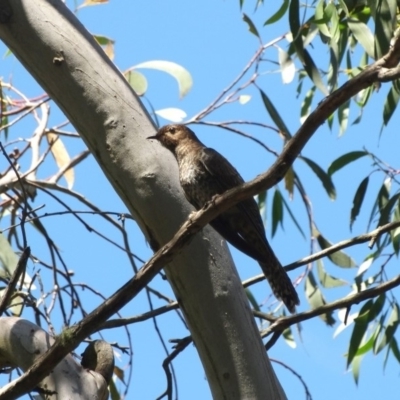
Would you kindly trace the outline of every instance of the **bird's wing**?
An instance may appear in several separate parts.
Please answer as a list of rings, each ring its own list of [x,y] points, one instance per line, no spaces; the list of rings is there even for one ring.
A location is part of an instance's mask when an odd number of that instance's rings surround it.
[[[221,194],[226,191],[244,183],[243,179],[239,173],[232,165],[229,161],[216,151],[210,148],[204,148],[201,160],[204,166],[213,177],[218,186],[218,194]],[[237,206],[242,208],[242,209],[254,223],[257,229],[261,231],[263,236],[265,235],[264,225],[263,225],[257,204],[253,198],[250,198],[239,203]]]
[[[243,179],[238,172],[232,165],[228,160],[219,153],[213,149],[209,148],[203,148],[201,151],[201,155],[200,159],[207,171],[211,174],[215,181],[218,185],[220,190],[219,193],[220,194],[239,185],[244,183]]]
[[[220,154],[216,151],[210,148],[204,148],[200,158],[204,166],[212,176],[214,182],[218,187],[218,193],[221,194],[226,191],[244,183],[243,179],[235,168]],[[259,260],[263,259],[263,255],[259,253],[255,253],[255,249],[251,244],[247,244],[245,236],[238,232],[234,234],[228,230],[222,220],[223,214],[221,220],[215,219],[211,224],[217,231],[236,247],[250,256]],[[252,197],[239,203],[235,206],[242,212],[248,216],[249,221],[251,221],[260,238],[263,242],[267,242],[265,239],[265,229],[259,211],[257,204]]]

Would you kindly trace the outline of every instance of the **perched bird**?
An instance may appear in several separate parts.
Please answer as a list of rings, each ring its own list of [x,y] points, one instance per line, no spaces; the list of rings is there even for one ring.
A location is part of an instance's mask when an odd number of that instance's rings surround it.
[[[174,154],[178,162],[180,183],[188,201],[198,210],[214,197],[245,182],[238,172],[223,156],[213,149],[205,147],[196,136],[193,131],[184,125],[175,124],[162,127],[155,136],[148,137],[147,139],[156,139]],[[258,261],[276,297],[282,300],[291,313],[295,312],[295,306],[299,304],[299,299],[291,281],[275,255],[266,238],[264,226],[255,200],[251,198],[237,204],[216,217],[210,224],[220,235],[239,250]]]

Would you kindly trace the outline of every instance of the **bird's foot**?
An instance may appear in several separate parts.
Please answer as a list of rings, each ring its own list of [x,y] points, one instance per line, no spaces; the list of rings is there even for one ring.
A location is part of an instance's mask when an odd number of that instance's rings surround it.
[[[212,196],[210,200],[206,202],[204,208],[208,208],[214,205],[216,200],[220,195],[218,194],[216,194]]]
[[[191,222],[193,222],[194,217],[196,216],[197,212],[195,209],[194,211],[190,212],[190,214],[188,216],[188,220]]]

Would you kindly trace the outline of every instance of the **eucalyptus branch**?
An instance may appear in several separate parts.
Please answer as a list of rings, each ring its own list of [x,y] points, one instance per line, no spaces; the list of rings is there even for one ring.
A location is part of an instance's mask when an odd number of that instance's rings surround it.
[[[23,242],[24,248],[27,248],[27,240],[25,228],[25,222],[27,217],[27,213],[28,205],[27,206],[28,198],[27,193],[21,177],[17,170],[17,169],[12,161],[6,152],[1,142],[0,143],[0,148],[3,153],[3,154],[7,161],[10,165],[16,177],[16,181],[18,181],[19,185],[20,185],[23,196],[24,203],[25,204],[21,205],[22,210],[21,223],[21,231],[23,239]]]
[[[137,316],[126,318],[119,318],[115,320],[110,320],[103,323],[99,328],[99,330],[116,328],[119,327],[144,321],[150,319],[168,312],[179,308],[178,302],[173,302],[173,303],[166,305],[150,311]]]
[[[374,243],[379,236],[390,231],[395,229],[400,226],[400,222],[392,222],[379,227],[372,231],[368,233],[360,235],[350,239],[342,241],[338,243],[320,251],[314,254],[304,258],[296,262],[289,264],[284,268],[288,271],[293,270],[301,266],[322,258],[326,256],[334,253],[342,249],[358,244],[369,242],[370,249]]]
[[[312,400],[311,392],[310,391],[305,381],[300,374],[296,372],[293,368],[283,362],[276,359],[270,358],[272,362],[274,362],[280,365],[291,372],[292,374],[296,376],[302,385],[304,389],[306,397],[306,400]]]
[[[215,126],[229,131],[244,137],[258,144],[268,152],[278,157],[279,155],[278,153],[269,147],[262,141],[256,138],[241,130],[231,126],[232,124],[236,124],[245,123],[244,121],[230,122],[219,122],[197,121],[196,124],[212,126]],[[275,130],[278,132],[277,128],[267,127]],[[260,126],[264,124],[259,124]],[[257,125],[255,122],[254,125]]]
[[[399,227],[400,227],[400,222],[392,222],[381,226],[370,232],[365,234],[359,235],[353,238],[342,241],[309,256],[303,258],[284,267],[286,271],[291,271],[332,254],[343,249],[359,244],[370,242],[368,247],[372,247],[378,237],[383,234],[391,231]],[[244,287],[248,287],[265,279],[265,275],[261,274],[242,282]]]
[[[68,164],[65,165],[52,177],[49,180],[50,183],[57,183],[60,178],[70,169],[74,167],[89,156],[91,154],[89,150],[85,150],[70,160]]]
[[[370,288],[342,299],[326,304],[315,309],[286,317],[280,318],[274,322],[266,329],[261,332],[262,338],[272,333],[281,332],[288,327],[297,323],[308,320],[314,317],[339,309],[348,308],[365,300],[376,297],[400,285],[400,274],[398,276],[373,288]]]
[[[23,109],[27,108],[26,109],[23,113],[8,123],[0,127],[0,131],[7,129],[14,125],[28,115],[32,113],[32,111],[33,111],[38,108],[43,104],[51,100],[47,96],[47,98],[25,107]]]
[[[213,111],[220,107],[226,102],[230,100],[237,92],[243,88],[243,86],[232,93],[222,102],[220,102],[223,97],[239,82],[250,69],[253,65],[257,63],[266,49],[274,45],[285,38],[286,34],[278,37],[269,42],[264,45],[261,45],[245,67],[235,79],[217,96],[215,100],[204,109],[194,116],[187,122],[197,122],[203,119],[207,115]],[[255,76],[253,76],[250,80],[245,86],[249,84],[254,80]]]
[[[172,376],[169,367],[172,363],[172,362],[179,354],[185,350],[188,345],[192,343],[193,339],[189,336],[182,339],[174,341],[176,342],[174,351],[164,360],[162,365],[166,375],[167,381],[167,388],[165,392],[156,399],[157,400],[161,399],[167,395],[168,396],[168,400],[172,400]]]

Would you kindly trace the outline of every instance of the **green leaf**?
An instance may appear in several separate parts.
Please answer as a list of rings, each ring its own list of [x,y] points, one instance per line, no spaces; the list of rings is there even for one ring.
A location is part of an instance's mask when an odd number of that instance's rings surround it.
[[[386,178],[380,189],[379,193],[378,194],[377,200],[379,207],[380,210],[383,210],[386,206],[389,200],[389,195],[391,187],[391,180],[390,178]]]
[[[257,197],[257,201],[259,210],[265,225],[266,213],[266,209],[267,195],[267,191],[266,191],[259,193]]]
[[[298,41],[302,48],[302,41],[300,36],[300,40],[298,40],[300,33],[299,31],[300,29],[299,4],[299,0],[292,0],[290,1],[289,12],[289,20],[290,30],[292,34],[293,39],[294,43]]]
[[[26,293],[20,292],[16,290],[15,290],[6,308],[8,312],[10,312],[15,316],[21,316],[23,308],[24,303],[26,299]],[[0,298],[2,298],[4,294],[5,290],[5,287],[1,287],[3,288],[0,288]]]
[[[330,130],[332,131],[332,129],[334,118],[334,114],[332,114],[328,117],[327,122]]]
[[[260,92],[265,108],[266,108],[268,113],[273,121],[284,136],[290,138],[291,136],[290,132],[287,127],[277,110],[271,101],[265,93],[260,88]]]
[[[383,184],[378,195],[377,201],[378,201],[380,217],[377,226],[381,226],[388,223],[390,220],[390,216],[393,208],[399,198],[400,193],[398,193],[389,199],[390,184],[390,180],[387,179],[384,185]],[[388,182],[389,186],[386,184]]]
[[[338,110],[338,114],[339,128],[340,126],[339,132],[339,136],[340,136],[344,133],[347,128],[349,116],[349,111],[350,101],[348,101],[339,106]]]
[[[320,74],[312,58],[309,53],[305,48],[303,51],[303,55],[298,54],[301,61],[308,75],[317,88],[326,96],[330,93],[328,91],[324,84]]]
[[[378,317],[382,311],[385,304],[386,298],[386,294],[382,292],[375,300],[373,305],[370,310],[368,320],[369,323]]]
[[[360,158],[367,155],[368,153],[364,151],[353,151],[348,153],[347,153],[339,157],[334,161],[332,163],[329,167],[327,173],[331,176],[336,172],[352,162],[355,161]]]
[[[0,277],[3,278],[8,279],[13,273],[17,265],[19,258],[12,249],[10,244],[6,237],[0,232],[0,264],[1,262]]]
[[[339,48],[337,44],[331,40],[330,45],[330,61],[327,78],[329,88],[331,92],[337,87],[338,71],[340,63],[339,62]]]
[[[305,240],[306,236],[300,225],[295,217],[285,199],[282,196],[282,199],[283,203],[291,218],[293,222],[297,228]]]
[[[324,10],[325,2],[324,0],[320,0],[317,5],[315,9],[314,22],[317,26],[322,35],[326,37],[326,38],[330,38],[331,36],[328,25],[327,24],[329,21],[324,14]],[[323,37],[322,39],[325,43],[326,42]]]
[[[398,201],[400,197],[400,193],[397,193],[388,200],[386,204],[382,210],[380,210],[381,214],[381,218],[379,222],[380,225],[384,224],[389,222],[391,218],[390,217],[392,213],[393,208],[396,204]]]
[[[311,106],[313,98],[315,93],[316,88],[314,85],[307,93],[301,105],[300,117],[300,121],[302,124],[306,120],[309,115],[311,111]]]
[[[394,303],[393,306],[391,314],[389,318],[385,332],[380,342],[374,349],[374,353],[377,354],[385,347],[390,344],[399,325],[399,308],[397,303]]]
[[[141,68],[158,70],[166,73],[172,76],[177,81],[179,89],[179,94],[181,98],[185,96],[190,90],[193,84],[192,78],[190,74],[186,69],[179,65],[175,63],[167,61],[159,60],[154,60],[138,64],[131,68],[136,69],[141,69]]]
[[[147,80],[144,75],[137,71],[133,70],[130,70],[126,73],[124,73],[125,78],[126,78],[130,85],[138,96],[140,96],[144,95],[147,90],[148,86]]]
[[[390,41],[393,36],[395,23],[396,23],[395,16],[396,18],[396,2],[389,0],[379,0],[376,5],[376,11],[373,15],[375,22],[375,59],[379,58],[386,54],[389,50],[390,46]],[[392,4],[393,10],[389,9]]]
[[[250,303],[256,311],[260,311],[260,308],[252,292],[249,288],[245,288],[245,292],[248,299]]]
[[[1,111],[1,120],[0,133],[2,129],[3,131],[4,129],[4,137],[7,141],[8,137],[8,127],[4,128],[3,127],[8,125],[7,107],[8,107],[9,102],[3,90],[3,86],[1,84],[0,87],[0,99],[1,105],[0,103]]]
[[[100,45],[105,46],[111,43],[114,44],[115,44],[115,41],[103,35],[93,35],[95,39]]]
[[[277,188],[274,193],[272,207],[272,236],[273,238],[275,234],[279,223],[283,228],[283,213],[282,196],[279,190]]]
[[[103,35],[94,35],[95,40],[97,41],[100,46],[102,46],[102,47],[104,51],[111,60],[113,60],[114,56],[114,49],[115,41]]]
[[[359,347],[355,356],[360,356],[365,354],[371,350],[372,350],[374,343],[382,328],[382,325],[378,323],[373,333],[370,337],[364,344]]]
[[[120,400],[121,398],[121,397],[117,389],[116,384],[112,378],[109,383],[109,388],[111,400]]]
[[[393,337],[391,341],[390,346],[391,349],[393,354],[397,360],[400,365],[400,352],[396,339]]]
[[[320,180],[322,183],[329,197],[333,200],[336,198],[336,191],[333,183],[330,176],[317,164],[313,161],[305,157],[300,157],[312,170]]]
[[[348,41],[349,31],[348,27],[342,24],[340,27],[340,35],[337,43],[338,47],[338,56],[337,60],[339,66],[342,62],[347,49],[348,49]]]
[[[286,173],[284,178],[285,188],[287,191],[289,195],[290,199],[293,199],[294,192],[294,188],[295,174],[293,168],[293,166],[291,166]]]
[[[369,99],[370,99],[374,89],[373,86],[371,86],[359,92],[355,99],[357,105],[362,108],[366,105]]]
[[[400,94],[393,84],[389,91],[384,105],[383,116],[383,120],[385,127],[389,122],[393,114],[397,107],[400,96]]]
[[[254,24],[251,20],[247,15],[243,13],[242,17],[243,21],[247,23],[249,30],[252,33],[257,37],[260,38],[260,36],[257,29],[256,28]]]
[[[339,16],[335,5],[331,1],[326,8],[324,13],[329,13],[329,18],[331,26],[330,31],[331,32],[332,42],[338,43],[337,42],[339,39],[340,34],[339,23]]]
[[[368,300],[362,307],[360,311],[359,315],[354,321],[354,326],[352,334],[350,340],[349,344],[349,348],[347,356],[347,368],[351,364],[361,344],[367,329],[370,321],[369,316],[370,311],[373,305],[373,300]]]
[[[271,16],[270,18],[265,21],[264,26],[270,24],[274,23],[280,20],[284,15],[288,9],[289,4],[289,0],[284,0],[283,3],[276,13]]]
[[[297,347],[296,342],[294,339],[294,337],[292,331],[290,327],[287,327],[282,333],[282,335],[285,341],[288,345],[288,346],[292,348],[296,348]]]
[[[400,251],[400,227],[398,227],[391,231],[391,235],[392,243],[394,250],[397,256],[399,255]]]
[[[334,253],[327,256],[334,264],[340,267],[345,268],[352,268],[357,266],[354,260],[343,252],[342,251],[338,251]],[[321,249],[326,249],[332,246],[332,243],[325,239],[315,226],[312,229],[312,234],[317,240]]]
[[[4,59],[12,55],[13,54],[11,50],[8,48],[7,48],[3,56]]]
[[[361,361],[363,357],[364,356],[357,356],[353,358],[352,369],[353,375],[356,385],[358,385],[360,372]]]
[[[372,33],[366,24],[356,19],[347,19],[347,23],[352,33],[356,39],[361,45],[367,53],[372,59],[375,59],[374,41],[374,37]]]
[[[355,325],[359,324],[359,333],[363,331],[363,327],[366,327],[380,315],[385,304],[386,298],[385,292],[375,300],[371,300],[372,304],[370,303],[366,304],[360,311],[358,317],[354,319]],[[380,321],[376,326],[375,330],[368,340],[362,340],[356,349],[354,356],[359,356],[364,354],[368,351],[372,349],[382,329],[385,316],[381,316]],[[366,331],[363,337],[364,339],[366,336]],[[356,342],[356,337],[354,339]]]
[[[385,207],[389,200],[389,194],[391,186],[391,182],[390,179],[385,179],[385,180],[379,191],[378,195],[375,201],[371,211],[367,230],[376,216],[377,210],[379,210],[380,214],[383,210],[383,215],[381,214],[378,224],[378,227],[381,222],[388,220],[388,214],[386,213],[387,209]]]
[[[369,254],[364,260],[360,265],[360,266],[358,267],[357,276],[363,275],[362,274],[370,268],[375,259],[374,254]]]
[[[339,0],[339,3],[347,18],[349,15],[349,11],[347,7],[346,1],[344,0]]]
[[[365,177],[358,187],[356,191],[355,195],[353,199],[353,206],[351,210],[350,221],[350,231],[352,228],[352,226],[354,222],[359,214],[365,195],[369,182],[369,177]]]
[[[341,279],[332,276],[327,273],[324,268],[323,264],[321,260],[317,260],[316,263],[319,280],[323,287],[327,288],[331,288],[343,286],[347,285],[347,282]]]
[[[308,301],[312,309],[318,308],[326,303],[321,291],[319,288],[311,271],[310,270],[305,281],[305,294]],[[331,326],[336,322],[333,316],[332,312],[320,315],[319,317],[330,326]]]

